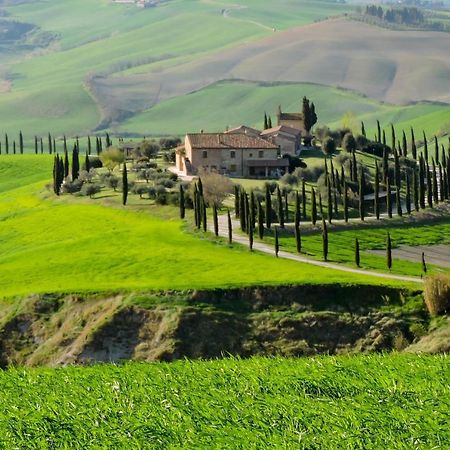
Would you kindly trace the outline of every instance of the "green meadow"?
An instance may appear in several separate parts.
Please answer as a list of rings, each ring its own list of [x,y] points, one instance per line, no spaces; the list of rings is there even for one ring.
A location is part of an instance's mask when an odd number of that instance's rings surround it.
[[[58,198],[45,186],[50,181],[52,162],[51,157],[44,155],[5,155],[0,158],[1,173],[4,179],[15,179],[16,187],[10,182],[0,183],[0,220],[2,224],[0,232],[0,292],[3,297],[23,296],[32,293],[59,292],[93,292],[117,290],[158,290],[255,285],[317,283],[350,283],[402,285],[400,282],[341,272],[285,260],[257,253],[250,253],[244,246],[233,246],[203,238],[185,230],[185,226],[169,208],[167,215],[157,207],[139,208],[119,206],[120,202],[111,202],[100,194],[94,200],[65,196]],[[12,178],[19,173],[21,178]]]
[[[449,405],[450,361],[448,356],[420,356],[394,353],[390,355],[288,359],[229,359],[205,362],[182,361],[169,364],[129,363],[123,366],[103,365],[84,368],[69,367],[58,369],[11,369],[0,373],[0,446],[7,448],[29,448],[31,441],[34,448],[155,448],[179,448],[324,449],[351,448],[377,449],[446,448],[450,438],[448,423]]]

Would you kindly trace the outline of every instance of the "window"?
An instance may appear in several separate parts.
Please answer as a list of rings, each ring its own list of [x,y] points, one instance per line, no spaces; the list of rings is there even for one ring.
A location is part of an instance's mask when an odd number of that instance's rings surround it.
[[[202,156],[205,160],[208,156],[208,152],[207,151],[203,151]]]
[[[253,157],[253,153],[249,153],[249,156],[250,158]]]
[[[260,150],[262,151],[259,151],[259,158],[263,158],[264,156],[264,151]]]
[[[230,157],[231,159],[235,159],[236,155],[236,152],[234,151],[230,151]]]
[[[230,172],[234,173],[235,171],[236,173],[236,166],[237,165],[234,164],[230,165]]]

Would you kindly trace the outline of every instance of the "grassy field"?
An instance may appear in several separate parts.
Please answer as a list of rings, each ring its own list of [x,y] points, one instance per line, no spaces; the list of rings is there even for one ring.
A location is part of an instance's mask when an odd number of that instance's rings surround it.
[[[169,364],[127,364],[123,366],[102,365],[88,368],[38,369],[12,369],[0,373],[0,445],[6,448],[28,448],[30,443],[39,448],[274,448],[296,449],[317,448],[325,449],[348,448],[445,448],[450,438],[447,422],[449,411],[450,360],[448,356],[420,356],[394,354],[383,356],[323,357],[303,359],[274,359],[226,360],[206,362],[180,362]]]
[[[115,197],[101,198],[101,193],[96,200],[68,197],[57,198],[43,187],[51,174],[51,158],[47,156],[18,155],[0,157],[3,177],[9,179],[20,172],[25,180],[29,177],[31,184],[22,186],[22,178],[15,178],[17,189],[9,182],[1,185],[3,191],[0,195],[0,218],[2,225],[0,236],[0,291],[3,298],[33,293],[157,289],[179,289],[205,287],[238,286],[251,284],[312,283],[330,283],[334,282],[400,285],[401,282],[375,279],[365,276],[348,274],[297,263],[251,252],[240,246],[229,246],[219,242],[215,243],[183,231],[184,224],[174,217],[174,212],[163,208],[120,207],[120,193]]]

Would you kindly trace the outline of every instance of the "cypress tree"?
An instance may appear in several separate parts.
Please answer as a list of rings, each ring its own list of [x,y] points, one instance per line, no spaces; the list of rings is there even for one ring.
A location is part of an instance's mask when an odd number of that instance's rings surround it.
[[[356,158],[356,154],[354,150],[352,152],[352,157],[353,175],[352,173],[353,178],[351,178],[351,181],[356,182],[358,181],[357,164]]]
[[[319,199],[319,208],[321,219],[325,218],[324,217],[323,205],[322,198],[320,193],[320,191],[318,195]]]
[[[246,223],[246,230],[245,230],[248,235],[250,228],[253,229],[252,219],[252,215],[250,207],[249,197],[247,193],[245,193],[244,198],[245,211]]]
[[[179,199],[180,217],[181,219],[185,219],[185,198],[183,186],[180,183],[179,192]]]
[[[124,206],[127,204],[128,192],[128,177],[126,161],[125,160],[123,164],[122,185],[122,202]],[[76,153],[78,153],[78,150],[76,150]]]
[[[307,218],[306,209],[306,184],[304,180],[302,180],[302,217],[305,222]]]
[[[267,115],[268,114],[264,113],[264,130],[267,130],[269,128],[268,123]]]
[[[38,154],[38,140],[36,135],[34,138],[35,154]]]
[[[19,134],[19,144],[20,154],[23,154],[24,152],[24,144],[22,131],[20,131]]]
[[[254,237],[253,235],[254,231],[252,226],[250,226],[248,235],[249,237],[249,248],[251,252],[253,249]],[[249,219],[250,223],[254,220],[253,215],[253,214],[250,210],[250,214]]]
[[[434,136],[435,150],[435,160],[436,164],[439,164],[439,147],[438,140],[436,136]]]
[[[242,188],[240,191],[240,208],[239,206],[240,212],[240,217],[239,215],[241,231],[245,232],[246,230],[246,220],[245,201],[245,192]]]
[[[349,216],[348,215],[348,193],[347,184],[345,180],[344,181],[344,219],[345,223],[348,223]]]
[[[337,194],[336,189],[333,190],[333,194],[334,210],[335,218],[338,219],[339,215],[338,202],[337,198]]]
[[[386,258],[387,266],[389,270],[390,271],[392,267],[392,244],[389,232],[387,234],[386,254]]]
[[[377,161],[375,161],[375,174],[374,195],[374,209],[377,221],[378,220],[380,219],[380,215],[379,194],[379,170]]]
[[[238,185],[235,185],[234,188],[234,201],[235,213],[235,217],[238,218],[240,217],[240,190]]]
[[[403,131],[402,138],[402,153],[404,157],[407,157],[408,152],[407,149],[407,140],[406,136],[405,131]]]
[[[438,167],[439,175],[439,188],[440,200],[442,203],[445,199],[444,190],[446,190],[443,174],[441,163],[440,162]]]
[[[444,199],[447,200],[449,199],[449,186],[448,182],[449,182],[448,178],[448,174],[446,169],[444,167],[443,172],[443,185]],[[1,144],[0,146],[0,152],[1,150]]]
[[[88,150],[88,154],[91,155],[92,148],[91,143],[91,139],[89,135],[88,134],[87,140]]]
[[[381,128],[379,120],[377,120],[377,142],[380,143],[381,143]]]
[[[228,225],[228,240],[229,244],[232,244],[232,223],[230,211],[228,209],[227,213]]]
[[[387,154],[387,148],[384,148],[383,151],[382,172],[383,170],[383,182],[386,183],[386,181],[389,175],[388,152]]]
[[[69,175],[69,159],[67,149],[66,149],[64,153],[64,178],[67,178]]]
[[[328,221],[330,224],[332,223],[333,209],[332,193],[330,180],[328,180],[327,193],[327,207]]]
[[[399,156],[397,151],[395,151],[394,154],[394,173],[395,185],[399,188],[401,188],[401,174],[400,169]]]
[[[315,225],[317,221],[317,210],[316,197],[314,188],[311,188],[311,216],[312,224]]]
[[[355,263],[357,267],[360,267],[360,250],[359,241],[357,237],[355,240]]]
[[[86,151],[85,160],[85,168],[88,173],[90,170],[90,162],[89,157],[87,152]]]
[[[279,237],[278,228],[279,227],[275,226],[275,231],[274,235],[275,241],[275,254],[278,259],[279,249]]]
[[[49,154],[52,154],[53,150],[52,145],[52,138],[50,133],[48,133],[48,146]]]
[[[107,148],[111,147],[112,143],[110,139],[109,133],[106,133],[106,146]]]
[[[56,146],[56,142],[54,138],[53,139],[53,151],[56,152],[57,150]]]
[[[8,154],[9,154],[9,140],[8,135],[9,134],[5,133],[5,153]]]
[[[301,244],[300,223],[300,201],[298,192],[296,192],[295,213],[295,235],[297,252],[301,254]]]
[[[427,138],[425,132],[423,131],[424,149],[424,158],[427,163],[428,161],[428,147]]]
[[[407,213],[410,214],[411,214],[411,193],[410,178],[407,172],[406,177],[406,195],[405,200]]]
[[[194,186],[194,208],[195,224],[198,230],[199,228],[200,230],[201,222],[201,215],[200,200],[199,196],[197,183],[195,183]]]
[[[428,163],[426,163],[427,183],[427,198],[429,207],[433,208],[433,192],[432,181],[432,177],[430,174],[430,169]]]
[[[43,139],[41,138],[40,138],[40,151],[42,155],[44,151],[43,143]]]
[[[16,154],[16,142],[14,139],[13,144],[13,154]]]
[[[64,151],[67,151],[67,140],[65,134],[63,137],[63,145]]]
[[[271,229],[271,219],[272,211],[271,200],[271,196],[270,189],[268,184],[266,184],[265,195],[265,213],[266,225],[267,229]]]
[[[439,196],[437,178],[436,169],[436,165],[434,159],[432,159],[432,173],[433,193],[433,198],[435,203],[438,203],[439,201]]]
[[[419,174],[418,178],[419,186],[419,200],[420,208],[424,209],[425,207],[425,195],[426,191],[425,182],[425,164],[424,160],[423,155],[420,155],[419,162]]]
[[[207,230],[207,209],[205,201],[203,195],[201,195],[201,201],[202,215],[202,219],[203,231],[206,232]]]
[[[263,209],[261,204],[258,200],[258,235],[260,240],[263,240],[264,236],[264,218]]]
[[[59,195],[58,176],[58,158],[57,154],[54,158],[53,171],[52,170],[53,180],[53,190],[56,195]]]
[[[425,275],[427,272],[427,267],[425,259],[425,255],[423,251],[421,256],[422,270],[422,271]]]
[[[419,211],[419,189],[417,176],[417,172],[415,168],[414,167],[413,174],[413,198],[414,206],[416,211]]]
[[[251,191],[250,196],[250,206],[249,210],[251,214],[251,218],[250,223],[251,228],[253,229],[255,228],[256,212],[256,206],[255,197],[253,191]]]
[[[400,190],[397,186],[396,191],[396,201],[397,211],[397,215],[401,217],[402,215],[402,210],[401,201]]]
[[[0,156],[2,153],[2,144],[0,140]]]
[[[415,141],[415,136],[413,128],[411,126],[411,144],[412,156],[414,160],[417,160],[417,147]]]
[[[288,222],[289,222],[289,209],[288,198],[288,194],[286,189],[284,189],[283,192],[284,205],[285,221]]]
[[[278,185],[277,186],[277,212],[278,216],[279,224],[281,228],[284,228],[284,218],[283,203],[282,199],[281,192]]]
[[[366,132],[364,122],[361,122],[361,133],[365,138],[366,136]]]
[[[198,181],[198,189],[200,196],[204,197],[203,196],[203,186],[201,178],[199,176]]]
[[[77,179],[79,175],[79,155],[76,147],[75,145],[72,154],[72,179],[73,181]]]
[[[365,205],[364,201],[365,187],[365,180],[364,171],[363,167],[361,167],[359,181],[359,210],[360,218],[363,222],[365,219]]]
[[[386,146],[386,135],[385,130],[383,130],[382,135],[382,142],[383,146]]]
[[[99,156],[101,152],[100,146],[100,142],[98,136],[96,136],[96,150],[97,156]]]
[[[215,203],[213,205],[213,215],[214,233],[217,238],[219,235],[219,231],[218,216],[217,207]]]
[[[396,149],[396,138],[395,129],[393,124],[391,124],[391,147],[393,151]]]
[[[386,197],[387,209],[388,217],[391,218],[392,218],[392,206],[391,191],[391,187],[389,175],[387,179],[387,184],[386,188],[387,192],[386,191],[387,196]]]
[[[324,219],[322,219],[322,233],[323,253],[323,257],[324,261],[327,261],[328,259],[328,231],[327,226]]]

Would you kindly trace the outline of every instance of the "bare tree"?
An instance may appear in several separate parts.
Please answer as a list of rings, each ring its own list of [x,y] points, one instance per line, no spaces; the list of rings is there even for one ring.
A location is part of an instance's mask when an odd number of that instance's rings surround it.
[[[217,173],[202,172],[199,174],[202,181],[203,187],[203,193],[206,203],[211,207],[214,203],[217,207],[221,207],[226,197],[233,192],[234,184],[226,177]]]

